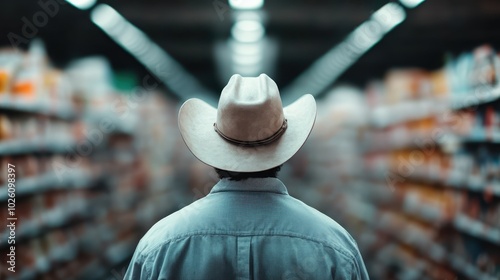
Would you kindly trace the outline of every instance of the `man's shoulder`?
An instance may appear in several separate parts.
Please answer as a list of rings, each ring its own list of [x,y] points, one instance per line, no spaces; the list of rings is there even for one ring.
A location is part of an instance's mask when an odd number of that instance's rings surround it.
[[[268,213],[264,215],[261,209],[255,209],[255,213],[234,211],[246,216],[244,220],[248,222],[248,217],[267,217],[263,220],[258,221],[262,223],[267,221],[268,225],[259,224],[253,228],[238,228],[237,214],[220,211],[221,207],[218,203],[218,198],[209,196],[198,200],[158,221],[142,238],[138,248],[145,254],[153,250],[167,245],[173,241],[188,237],[192,235],[209,230],[215,232],[215,227],[234,233],[241,231],[251,235],[253,229],[257,235],[264,233],[266,228],[274,234],[291,234],[320,242],[324,245],[349,254],[356,250],[357,245],[349,233],[339,224],[331,218],[301,201],[290,196],[283,197],[285,201],[277,204],[274,208],[276,215]],[[219,216],[224,213],[224,217]]]
[[[152,250],[168,243],[188,233],[192,218],[196,215],[198,211],[202,211],[202,198],[172,213],[155,223],[146,233],[142,238],[139,244],[138,248],[141,252],[146,253]]]
[[[339,251],[350,254],[357,252],[357,245],[355,241],[345,228],[340,225],[340,224],[330,217],[301,201],[292,197],[294,201],[300,217],[294,217],[302,230],[312,238],[319,240],[326,246],[328,246]]]

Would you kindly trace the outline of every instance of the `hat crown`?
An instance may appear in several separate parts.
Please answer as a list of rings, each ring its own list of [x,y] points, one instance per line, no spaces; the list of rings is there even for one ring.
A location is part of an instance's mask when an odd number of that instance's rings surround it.
[[[232,76],[225,88],[222,91],[219,101],[216,122],[218,130],[226,136],[233,139],[241,141],[257,141],[265,139],[272,136],[282,127],[285,119],[281,100],[278,87],[274,81],[266,75],[262,74],[258,77],[243,77],[237,74]]]

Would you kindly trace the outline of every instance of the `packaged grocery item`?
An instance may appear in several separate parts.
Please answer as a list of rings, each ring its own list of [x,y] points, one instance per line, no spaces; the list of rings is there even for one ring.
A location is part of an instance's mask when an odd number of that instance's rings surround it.
[[[497,116],[496,112],[493,106],[489,106],[486,108],[484,126],[485,129],[486,139],[490,141],[493,141],[497,133],[497,129],[499,120]]]
[[[449,58],[445,66],[446,74],[450,90],[453,98],[462,98],[467,94],[471,92],[472,86],[470,82],[470,78],[474,63],[472,54],[466,53],[455,59]]]
[[[12,87],[12,95],[17,98],[21,98],[25,101],[32,101],[30,102],[41,101],[46,96],[45,92],[46,90],[44,86],[44,72],[46,68],[46,56],[44,47],[42,42],[38,40],[35,40],[31,43],[29,51],[26,55],[24,60],[14,80]]]
[[[22,97],[28,100],[33,101],[35,98],[37,87],[37,74],[34,70],[30,69],[22,68],[17,75],[12,87],[12,95],[15,97]]]
[[[39,168],[39,162],[37,158],[33,155],[30,155],[26,156],[26,171],[25,175],[26,177],[30,177],[41,176],[41,174]]]
[[[356,232],[375,232],[380,229],[394,232],[389,242],[384,234],[375,234],[376,241],[370,244],[385,243],[385,248],[402,244],[421,259],[433,259],[438,263],[427,267],[426,276],[438,279],[468,278],[473,279],[497,279],[500,274],[499,250],[500,242],[500,156],[497,143],[500,138],[500,109],[498,100],[492,100],[492,89],[498,86],[500,69],[499,57],[490,46],[482,46],[471,52],[463,54],[456,58],[449,58],[444,68],[429,72],[412,69],[398,69],[388,72],[383,85],[370,84],[366,90],[369,103],[376,114],[379,108],[389,108],[382,112],[394,121],[384,125],[374,125],[366,132],[365,169],[366,188],[360,196],[374,209],[383,213],[376,217],[377,222]],[[391,270],[395,258],[404,263],[397,264],[409,271],[410,262],[402,254],[395,251],[388,263],[382,263],[378,270]],[[392,191],[393,195],[386,195],[373,185],[384,184]],[[452,101],[449,108],[436,103],[444,97]],[[358,216],[363,216],[362,206],[356,205],[352,209]],[[456,142],[454,149],[446,149],[449,138]],[[444,221],[440,227],[431,221]],[[431,117],[425,113],[436,113],[438,117]],[[416,115],[415,119],[400,117]],[[426,114],[412,114],[421,110]],[[362,251],[367,249],[362,242]],[[407,279],[400,274],[398,278]],[[424,276],[408,279],[420,279]]]
[[[446,77],[446,72],[444,68],[431,72],[429,76],[431,84],[431,90],[432,94],[436,97],[449,97],[451,94],[449,82]]]
[[[12,138],[13,134],[13,130],[11,121],[9,116],[5,114],[1,114],[0,117],[0,141],[8,140]]]
[[[491,46],[487,45],[483,45],[475,49],[473,52],[474,65],[471,73],[469,79],[471,83],[472,87],[488,86],[492,87],[498,84],[500,80],[500,74],[498,66],[499,64],[499,59],[496,54],[494,50]]]
[[[419,69],[398,69],[396,70],[391,70],[386,76],[385,80],[387,91],[388,102],[392,104],[407,100],[412,100],[419,99],[426,96],[429,96],[430,92],[430,85],[428,75],[428,73]]]
[[[0,156],[0,164],[2,164],[2,166],[0,166],[0,191],[4,191],[7,192],[7,188],[8,180],[7,182],[8,176],[8,164],[11,163],[12,165],[12,160],[10,156],[7,156],[3,155],[5,156]]]
[[[68,77],[64,72],[56,69],[48,69],[45,74],[45,87],[47,88],[47,92],[48,102],[51,108],[55,109],[58,108],[71,106],[72,100],[72,87]],[[69,107],[64,109],[70,109]]]
[[[43,129],[43,122],[39,116],[27,114],[21,114],[17,115],[13,115],[7,118],[10,122],[10,133],[12,139],[25,140],[33,140],[40,137],[40,129]]]
[[[0,96],[4,97],[9,95],[12,89],[12,85],[14,80],[14,76],[16,76],[18,70],[23,60],[23,55],[19,52],[11,50],[0,49]]]

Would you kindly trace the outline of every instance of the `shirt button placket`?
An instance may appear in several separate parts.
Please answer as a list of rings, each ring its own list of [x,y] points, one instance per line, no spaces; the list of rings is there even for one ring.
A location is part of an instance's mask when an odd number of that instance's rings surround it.
[[[237,280],[250,280],[250,251],[251,237],[244,236],[237,238],[237,250],[238,248],[237,257]]]

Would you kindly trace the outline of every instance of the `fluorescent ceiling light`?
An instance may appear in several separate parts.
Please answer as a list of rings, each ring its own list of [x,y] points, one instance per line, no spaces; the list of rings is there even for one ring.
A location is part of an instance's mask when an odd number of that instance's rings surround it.
[[[79,9],[84,10],[88,9],[95,5],[95,3],[98,1],[94,0],[66,0],[66,1],[74,6]]]
[[[232,28],[231,33],[233,38],[238,41],[247,43],[254,42],[258,41],[264,36],[265,32],[263,25],[259,21],[253,20],[243,20],[236,22]]]
[[[257,9],[262,8],[263,4],[264,4],[264,0],[229,0],[229,2],[230,6],[234,9]]]
[[[400,0],[400,2],[408,8],[414,8],[419,5],[423,2],[425,1],[423,0]],[[241,1],[243,0],[239,0]]]
[[[262,69],[260,65],[233,65],[232,70],[232,74],[239,74],[245,77],[255,77],[259,75],[262,71]]]
[[[104,4],[101,4],[92,10],[91,15],[91,20],[98,26],[102,29],[108,32],[119,23],[124,21],[123,20],[122,16],[114,9],[108,5]]]
[[[172,91],[175,94],[183,100],[193,96],[202,98],[212,104],[216,104],[216,101],[210,93],[205,89],[171,57],[160,47],[156,44],[142,31],[127,20],[117,11],[108,5],[104,4],[100,4],[91,11],[91,20],[119,45],[131,54],[152,73],[166,84]]]
[[[287,97],[286,101],[294,100],[303,93],[302,89],[308,88],[308,91],[314,95],[322,92],[330,85],[337,80],[340,75],[352,65],[365,53],[376,44],[390,31],[405,20],[406,16],[405,10],[401,5],[391,2],[386,4],[381,8],[373,13],[371,18],[363,23],[346,37],[347,38],[324,55],[292,82],[284,91]]]
[[[386,4],[380,9],[373,13],[372,18],[380,24],[384,29],[385,33],[391,30],[406,19],[406,13],[404,9],[397,3],[392,2]]]
[[[242,55],[234,54],[233,52],[232,59],[234,64],[239,65],[255,65],[260,63],[262,58],[260,55]]]
[[[369,49],[383,38],[383,33],[378,29],[370,29],[370,25],[374,22],[370,21],[365,22],[357,28],[355,30],[350,36],[348,40],[349,44],[362,52],[363,52]]]
[[[261,42],[253,43],[242,43],[234,40],[230,40],[229,43],[230,49],[231,49],[233,53],[241,55],[255,55],[260,53],[263,46],[259,43]]]

